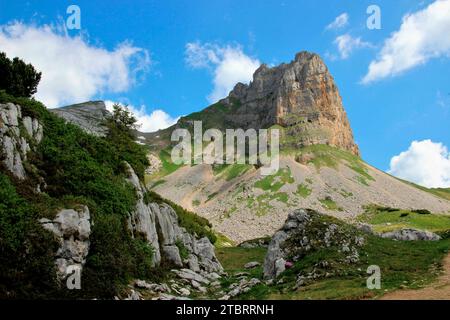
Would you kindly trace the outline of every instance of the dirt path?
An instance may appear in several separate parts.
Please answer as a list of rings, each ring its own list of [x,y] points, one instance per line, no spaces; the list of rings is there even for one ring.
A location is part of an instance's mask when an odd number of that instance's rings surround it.
[[[444,272],[435,282],[428,286],[424,288],[415,290],[399,290],[385,295],[380,299],[385,300],[450,300],[450,253],[443,259],[443,266]]]

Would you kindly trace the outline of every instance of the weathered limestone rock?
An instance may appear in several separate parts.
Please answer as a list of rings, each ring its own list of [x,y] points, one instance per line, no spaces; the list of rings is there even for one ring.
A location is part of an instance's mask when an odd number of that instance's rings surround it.
[[[40,219],[42,226],[53,233],[59,241],[60,246],[56,253],[56,259],[55,264],[57,267],[57,276],[60,281],[64,280],[70,274],[69,267],[76,267],[81,270],[85,263],[89,250],[90,243],[89,238],[91,232],[90,217],[89,209],[85,206],[78,210],[68,209],[60,210],[53,221],[45,218]]]
[[[0,104],[0,158],[7,170],[8,170],[16,177],[21,180],[25,179],[26,175],[24,163],[27,159],[27,154],[31,149],[31,142],[38,144],[42,140],[43,132],[43,127],[37,120],[27,117],[22,118],[22,114],[21,107],[8,102],[7,104]],[[23,134],[20,129],[20,124],[25,128],[26,134]],[[26,139],[32,139],[35,141],[29,141]]]
[[[195,272],[189,269],[182,269],[180,270],[171,270],[176,274],[180,277],[180,278],[192,281],[192,280],[198,282],[196,283],[201,283],[207,285],[211,282],[206,278],[198,273]]]
[[[154,212],[151,207],[144,202],[144,196],[145,188],[130,165],[126,164],[128,175],[128,180],[134,187],[136,191],[138,199],[134,212],[131,213],[128,220],[129,229],[135,234],[139,233],[143,235],[154,250],[153,262],[156,266],[160,263],[161,259],[160,249],[156,227],[156,217]]]
[[[166,245],[162,246],[162,252],[165,257],[176,266],[179,267],[183,267],[183,263],[181,259],[179,250],[177,246],[173,245]]]
[[[381,237],[403,241],[420,241],[418,240],[427,241],[437,241],[441,239],[442,238],[438,235],[432,232],[420,230],[405,228],[407,229],[403,229],[385,233],[380,234]]]
[[[141,182],[130,165],[126,164],[128,175],[128,180],[135,188],[138,198],[135,210],[130,215],[128,222],[129,227],[133,234],[142,233],[154,250],[154,264],[157,265],[164,259],[169,262],[178,267],[186,266],[190,268],[195,272],[203,271],[210,272],[222,272],[223,268],[217,259],[214,252],[214,247],[211,243],[208,238],[196,239],[194,235],[190,234],[178,224],[178,217],[173,208],[164,203],[145,203],[144,198],[144,193],[148,191]],[[188,258],[184,262],[180,255],[179,245],[182,245],[189,253]]]
[[[283,227],[272,237],[264,263],[264,276],[269,279],[273,279],[279,276],[287,267],[292,267],[293,263],[300,260],[310,252],[330,248],[334,248],[341,256],[341,262],[351,264],[359,261],[359,248],[365,244],[365,238],[353,229],[336,220],[309,209],[299,209],[290,213]],[[312,278],[321,276],[314,273],[311,277]],[[323,264],[328,264],[324,260]]]
[[[253,262],[249,262],[244,265],[244,268],[247,269],[252,269],[260,265],[260,263],[256,261],[251,261]]]

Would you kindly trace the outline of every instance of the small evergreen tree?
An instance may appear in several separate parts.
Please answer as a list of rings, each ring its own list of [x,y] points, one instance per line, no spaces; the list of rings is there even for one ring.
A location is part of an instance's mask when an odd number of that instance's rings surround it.
[[[145,147],[136,143],[135,141],[136,137],[136,132],[139,127],[136,117],[133,114],[126,106],[122,106],[114,103],[112,115],[107,119],[106,124],[108,128],[108,133],[107,138],[116,148],[120,159],[129,163],[134,169],[139,177],[143,178],[145,169],[149,166],[147,155],[146,157],[147,152]]]
[[[27,64],[16,56],[13,60],[8,58],[4,52],[0,52],[0,90],[5,90],[9,94],[18,97],[30,97],[36,93],[38,84],[39,84],[41,77],[41,73],[36,71],[34,67],[30,64]]]
[[[132,113],[126,106],[122,106],[118,104],[114,104],[113,109],[112,116],[108,120],[107,125],[110,131],[110,134],[117,134],[124,135],[131,138],[134,138],[134,131],[139,128],[136,117]]]

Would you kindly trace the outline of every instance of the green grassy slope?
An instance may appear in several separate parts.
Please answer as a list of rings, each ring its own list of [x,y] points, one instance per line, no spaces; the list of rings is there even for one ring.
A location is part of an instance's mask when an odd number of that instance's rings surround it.
[[[435,279],[439,272],[442,259],[448,252],[450,248],[450,239],[430,242],[422,241],[410,242],[385,239],[370,235],[366,235],[365,245],[360,249],[360,261],[355,264],[346,264],[342,262],[340,252],[333,247],[311,252],[295,263],[293,267],[285,271],[273,285],[260,284],[238,297],[240,299],[367,299],[380,297],[387,292],[402,288],[418,288],[428,284]],[[228,278],[224,279],[224,284],[232,283],[238,272],[247,271],[243,269],[244,264],[250,261],[262,262],[266,252],[266,248],[220,248],[218,252],[218,257],[229,274]],[[366,271],[369,265],[378,265],[381,270],[381,290],[369,290],[366,285],[368,275]],[[298,289],[294,289],[298,274],[306,274],[314,270],[322,275],[329,271],[330,275],[306,284]],[[347,228],[350,233],[358,234],[356,229],[330,217],[324,217],[343,228]],[[255,277],[263,280],[263,270],[261,266],[250,271],[250,277]],[[329,266],[322,266],[318,264],[326,260]]]
[[[426,211],[418,210],[414,211],[408,210],[404,210],[393,208],[386,208],[375,206],[368,206],[363,214],[357,218],[359,221],[371,224],[376,232],[386,232],[406,228],[410,228],[429,231],[439,233],[445,232],[450,229],[450,216],[432,214]]]

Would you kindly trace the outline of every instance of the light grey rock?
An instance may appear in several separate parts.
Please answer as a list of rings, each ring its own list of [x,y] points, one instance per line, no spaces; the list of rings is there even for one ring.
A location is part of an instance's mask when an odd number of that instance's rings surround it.
[[[206,272],[205,277],[208,279],[212,281],[213,281],[217,280],[221,278],[221,276],[215,272],[210,272],[212,273],[207,273]]]
[[[25,169],[24,169],[21,156],[18,150],[21,150],[20,143],[15,140],[16,139],[5,135],[2,138],[3,144],[2,149],[5,156],[4,161],[3,161],[6,167],[13,175],[22,180],[25,178]]]
[[[356,224],[356,227],[360,230],[364,232],[369,234],[373,234],[374,233],[371,225],[364,223],[360,223]]]
[[[102,101],[91,101],[87,102],[68,106],[60,108],[55,108],[49,109],[50,111],[66,120],[66,121],[76,125],[80,127],[87,132],[94,135],[99,136],[105,136],[107,132],[107,128],[104,123],[108,116],[111,114],[107,111],[105,103]]]
[[[202,284],[209,285],[210,283],[210,281],[201,275],[189,269],[181,269],[179,270],[172,270],[177,276],[183,279],[189,280],[192,281],[192,280]]]
[[[77,211],[72,209],[64,209],[58,212],[54,220],[45,219],[45,218],[39,220],[43,227],[54,234],[59,242],[60,246],[57,251],[55,263],[57,271],[57,276],[59,281],[66,279],[69,274],[69,268],[74,266],[82,270],[85,263],[89,250],[90,243],[89,239],[91,231],[90,224],[90,213],[88,207],[84,206]]]
[[[253,262],[246,263],[244,266],[245,269],[252,269],[260,265],[260,263],[255,261],[251,261]]]
[[[182,231],[178,224],[178,218],[176,213],[171,207],[166,204],[159,205],[155,203],[150,204],[154,210],[156,215],[156,220],[160,237],[159,241],[164,245],[174,245],[177,240],[182,240]],[[158,208],[154,207],[158,206]]]
[[[149,283],[143,280],[135,280],[134,285],[136,287],[141,289],[145,289],[154,292],[166,292],[170,293],[172,291],[171,290],[167,285],[163,283],[164,284]]]
[[[281,258],[282,258],[283,254],[282,250],[280,246],[288,238],[288,234],[285,231],[281,230],[276,232],[271,241],[269,245],[268,250],[264,263],[264,276],[267,278],[275,277],[277,273],[276,268],[276,261]]]
[[[24,117],[22,121],[25,129],[26,129],[27,134],[31,137],[33,137],[34,133],[33,126],[33,119],[30,117]]]
[[[160,300],[191,300],[185,297],[179,297],[172,295],[161,293],[158,298],[155,299]]]
[[[18,127],[19,123],[19,118],[21,118],[21,110],[20,106],[17,106],[12,103],[7,103],[5,104],[1,104],[0,107],[0,116],[2,120],[6,126],[17,127]]]
[[[181,259],[178,247],[173,245],[165,245],[163,246],[162,247],[162,251],[164,256],[168,261],[172,263],[176,266],[179,267],[183,267],[183,263]]]
[[[285,271],[285,269],[286,261],[282,258],[280,258],[275,261],[275,277],[278,277],[281,273]]]
[[[200,270],[200,269],[197,256],[196,256],[193,254],[189,254],[188,259],[188,265],[189,269],[190,269],[195,272],[199,272]]]
[[[128,222],[129,228],[133,235],[137,233],[144,235],[148,243],[150,244],[154,251],[153,260],[153,265],[158,265],[161,260],[161,255],[158,236],[156,226],[156,217],[155,208],[148,205],[144,202],[144,194],[146,191],[145,187],[140,181],[133,169],[128,163],[125,164],[128,175],[128,181],[132,184],[136,191],[138,198],[134,211],[129,215]]]
[[[235,297],[243,293],[245,293],[249,291],[255,286],[261,283],[260,279],[254,278],[248,280],[244,278],[238,283],[236,283],[230,286],[231,290],[228,292],[226,296],[231,297]]]
[[[385,233],[379,234],[383,238],[387,238],[402,241],[437,241],[441,239],[441,237],[434,233],[427,231],[412,229],[407,228],[403,229]]]
[[[187,289],[185,288],[181,288],[179,291],[182,296],[190,296],[191,292]]]
[[[141,300],[141,297],[140,293],[132,289],[129,294],[125,299],[126,300]]]
[[[205,237],[196,241],[197,255],[199,258],[200,266],[208,272],[222,272],[223,268],[218,260],[215,255],[214,247],[207,237]]]
[[[21,108],[11,103],[0,104],[0,154],[2,154],[3,162],[7,170],[8,170],[18,179],[22,180],[26,178],[26,173],[24,167],[24,163],[27,159],[28,152],[31,151],[30,141],[26,140],[34,138],[35,134],[33,130],[33,123],[36,123],[42,134],[43,130],[42,127],[37,120],[29,117],[22,118]],[[21,135],[21,131],[19,125],[21,122],[25,128],[27,135]],[[38,143],[41,141],[35,141]]]

